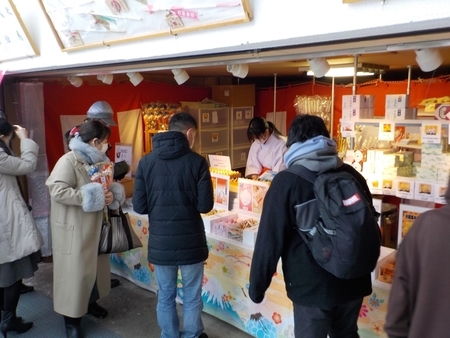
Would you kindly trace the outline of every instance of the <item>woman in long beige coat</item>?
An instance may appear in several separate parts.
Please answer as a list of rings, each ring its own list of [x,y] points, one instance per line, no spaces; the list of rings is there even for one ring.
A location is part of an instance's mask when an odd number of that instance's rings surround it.
[[[25,322],[16,316],[16,309],[19,301],[22,278],[31,278],[37,269],[37,263],[40,257],[39,250],[44,242],[28,209],[27,203],[23,199],[17,180],[18,176],[32,173],[36,167],[39,146],[32,140],[28,138],[28,132],[20,126],[14,126],[1,117],[0,122],[0,257],[0,297],[1,319],[0,330],[4,337],[11,331],[22,333],[32,328],[33,322]],[[15,157],[9,146],[11,140],[16,134],[20,140],[21,157]]]
[[[89,306],[108,294],[110,290],[110,272],[109,255],[98,255],[99,241],[105,205],[112,209],[116,209],[123,203],[125,195],[123,186],[118,183],[112,183],[108,191],[103,188],[102,184],[92,182],[88,172],[91,165],[103,162],[110,162],[105,153],[108,147],[109,127],[97,120],[92,120],[72,129],[69,134],[70,139],[69,144],[70,151],[61,157],[56,164],[46,183],[49,189],[51,200],[51,221],[54,277],[54,310],[64,316],[67,336],[72,337],[83,337],[80,324],[81,318],[87,311]]]

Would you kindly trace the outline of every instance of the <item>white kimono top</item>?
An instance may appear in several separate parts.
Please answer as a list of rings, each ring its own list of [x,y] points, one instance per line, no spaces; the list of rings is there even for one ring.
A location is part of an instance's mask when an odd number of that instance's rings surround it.
[[[262,173],[263,167],[275,172],[278,172],[285,168],[284,163],[283,156],[286,150],[286,139],[283,135],[277,138],[273,132],[269,137],[265,144],[257,140],[253,142],[250,148],[246,165],[245,176],[256,174],[260,175]]]

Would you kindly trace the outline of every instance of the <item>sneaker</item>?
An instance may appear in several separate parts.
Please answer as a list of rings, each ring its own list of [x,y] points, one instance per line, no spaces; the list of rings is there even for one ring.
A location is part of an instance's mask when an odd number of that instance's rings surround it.
[[[114,288],[120,285],[120,281],[117,279],[111,279],[111,288]]]
[[[94,303],[90,303],[88,307],[88,314],[89,314],[97,318],[104,318],[108,315],[108,311],[104,308],[100,306],[97,302],[92,302]]]

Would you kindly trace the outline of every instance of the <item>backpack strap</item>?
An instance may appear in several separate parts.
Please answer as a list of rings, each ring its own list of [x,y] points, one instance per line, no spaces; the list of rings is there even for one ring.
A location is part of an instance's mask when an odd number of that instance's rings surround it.
[[[313,184],[314,184],[315,181],[317,177],[317,173],[312,171],[308,169],[302,165],[293,165],[285,170],[293,173],[307,180]]]

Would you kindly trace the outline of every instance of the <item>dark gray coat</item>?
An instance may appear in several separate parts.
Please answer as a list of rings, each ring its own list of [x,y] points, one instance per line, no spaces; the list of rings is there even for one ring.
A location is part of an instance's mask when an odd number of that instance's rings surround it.
[[[448,289],[450,278],[450,256],[448,243],[450,236],[450,180],[445,197],[447,204],[441,208],[425,212],[418,217],[400,245],[397,254],[394,279],[390,295],[385,330],[389,337],[405,337],[412,338],[435,337],[448,337],[450,333],[450,322],[448,318],[448,312],[450,304],[450,293]]]
[[[200,213],[209,212],[213,207],[213,188],[208,166],[205,158],[191,150],[187,138],[183,133],[175,131],[169,131],[152,136],[153,151],[141,159],[138,166],[135,179],[134,191],[132,199],[134,211],[141,214],[148,214],[149,226],[148,259],[151,263],[159,265],[188,265],[198,263],[207,259],[208,251],[203,223]]]

